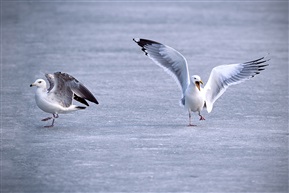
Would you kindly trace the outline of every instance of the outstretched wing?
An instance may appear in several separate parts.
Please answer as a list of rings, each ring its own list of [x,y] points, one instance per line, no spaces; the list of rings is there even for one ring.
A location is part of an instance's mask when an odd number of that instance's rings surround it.
[[[205,87],[204,88],[204,95],[205,93],[207,111],[210,113],[212,110],[214,102],[224,93],[229,86],[240,83],[253,77],[261,71],[265,69],[264,67],[269,65],[265,63],[270,60],[265,60],[263,56],[262,58],[248,62],[239,64],[223,65],[218,66],[212,69],[209,79]]]
[[[72,98],[73,98],[78,101],[89,106],[85,99],[95,103],[98,104],[98,102],[91,92],[82,84],[76,79],[72,76],[66,73],[57,72],[53,74],[53,76],[55,81],[54,82],[55,85],[50,92],[54,94],[59,102],[64,106],[67,107],[71,105],[72,103]]]
[[[163,68],[175,79],[182,91],[182,96],[183,96],[189,84],[189,74],[187,62],[184,56],[174,49],[170,47],[160,43],[151,40],[134,38],[133,40],[141,47],[143,52],[158,65]]]

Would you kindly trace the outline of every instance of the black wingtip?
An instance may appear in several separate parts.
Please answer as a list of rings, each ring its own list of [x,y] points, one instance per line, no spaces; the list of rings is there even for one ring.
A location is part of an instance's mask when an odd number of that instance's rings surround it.
[[[254,60],[246,62],[244,63],[246,64],[259,62],[261,60],[265,58],[263,57],[260,58],[255,60]]]
[[[160,44],[161,44],[161,43],[151,40],[139,38],[133,38],[133,41],[137,43],[140,47],[144,47],[145,45]]]
[[[81,106],[76,106],[77,109],[85,109],[87,107]]]
[[[99,104],[99,103],[92,93],[90,93],[86,99],[90,101],[91,102],[96,103],[94,104]]]
[[[138,38],[133,38],[133,41],[137,43],[141,40]]]
[[[133,38],[133,41],[137,43],[141,48],[141,49],[145,54],[147,57],[148,53],[145,47],[146,45],[159,44],[161,43],[153,41],[152,40],[137,38]]]
[[[95,97],[91,94],[91,95],[92,96],[85,98],[91,102],[96,103],[94,104],[99,104],[99,103]]]
[[[257,59],[250,61],[244,63],[247,64],[260,64],[265,63],[271,60],[270,58],[267,59],[268,55],[269,56],[269,52],[267,55]],[[264,64],[264,66],[268,66],[270,64]]]
[[[85,106],[89,106],[89,105],[86,100],[80,97],[75,94],[74,95],[74,99],[81,103],[87,105]]]
[[[141,47],[145,46],[143,45],[145,44],[141,43],[142,39],[140,38],[133,38],[133,41],[136,43]]]
[[[100,104],[99,103],[95,98],[95,101],[92,101],[96,104]]]
[[[98,104],[99,104],[99,103],[96,98],[92,95],[92,96],[88,98],[84,98],[86,99],[93,103]]]
[[[256,68],[256,72],[255,73],[252,77],[253,77],[258,74],[261,73],[259,72],[265,70],[265,66],[266,67],[270,65],[267,63],[270,59],[269,57],[269,59],[265,59],[265,55],[264,57],[262,57],[258,59],[250,61],[245,63],[246,65],[251,66],[255,68]]]

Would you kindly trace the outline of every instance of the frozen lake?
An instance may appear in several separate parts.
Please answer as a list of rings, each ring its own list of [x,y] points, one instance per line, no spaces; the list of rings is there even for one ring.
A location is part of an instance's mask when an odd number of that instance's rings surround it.
[[[283,1],[233,2],[145,2],[137,3],[132,1],[111,3],[99,2],[74,3],[70,2],[20,2],[2,1],[1,6],[1,167],[1,192],[25,192],[30,193],[49,192],[288,192],[288,2]],[[131,40],[136,37],[145,38],[161,42],[175,48],[188,59],[190,74],[199,74],[206,83],[211,69],[217,65],[250,61],[269,54],[270,61],[267,69],[250,81],[230,88],[226,92],[216,103],[212,113],[202,112],[207,121],[199,121],[196,114],[193,120],[197,127],[187,127],[188,121],[187,112],[179,106],[180,92],[174,80],[145,56],[138,46]],[[44,78],[44,73],[58,71],[67,72],[74,76],[90,89],[101,104],[92,104],[86,110],[60,116],[56,121],[53,129],[42,128],[46,123],[39,121],[49,115],[39,110],[34,101],[35,89],[28,86],[38,78]]]

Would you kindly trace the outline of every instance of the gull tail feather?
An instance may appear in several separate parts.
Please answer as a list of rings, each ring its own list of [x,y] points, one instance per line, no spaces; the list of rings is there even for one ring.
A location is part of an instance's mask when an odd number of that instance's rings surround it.
[[[85,106],[80,106],[72,105],[66,109],[65,112],[69,112],[73,111],[82,110],[86,108]]]

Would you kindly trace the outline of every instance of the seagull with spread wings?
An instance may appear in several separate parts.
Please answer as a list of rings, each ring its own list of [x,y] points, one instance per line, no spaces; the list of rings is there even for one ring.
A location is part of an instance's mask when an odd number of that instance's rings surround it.
[[[267,65],[267,61],[264,57],[248,62],[235,64],[215,66],[212,70],[206,85],[202,89],[201,85],[203,83],[199,75],[194,75],[190,77],[187,62],[184,56],[174,49],[166,45],[151,40],[135,38],[133,40],[141,47],[143,52],[158,65],[171,75],[177,81],[182,93],[180,104],[188,110],[189,116],[189,126],[196,126],[191,123],[191,116],[192,112],[198,112],[201,121],[206,119],[201,115],[201,111],[206,108],[209,114],[212,110],[215,102],[226,90],[229,86],[240,83],[253,77],[261,71],[264,70]]]
[[[53,119],[51,125],[44,127],[53,127],[55,119],[59,117],[58,114],[63,114],[82,109],[87,107],[83,106],[72,105],[73,99],[74,99],[88,106],[87,100],[96,104],[98,104],[98,102],[91,92],[81,83],[76,79],[72,76],[66,73],[57,72],[52,74],[45,74],[46,77],[50,85],[50,86],[47,90],[47,85],[45,80],[41,79],[37,79],[35,82],[30,85],[30,87],[35,86],[37,87],[36,91],[35,96],[36,103],[39,108],[45,112],[50,113],[54,116],[52,117],[47,117],[41,121],[47,121]]]

